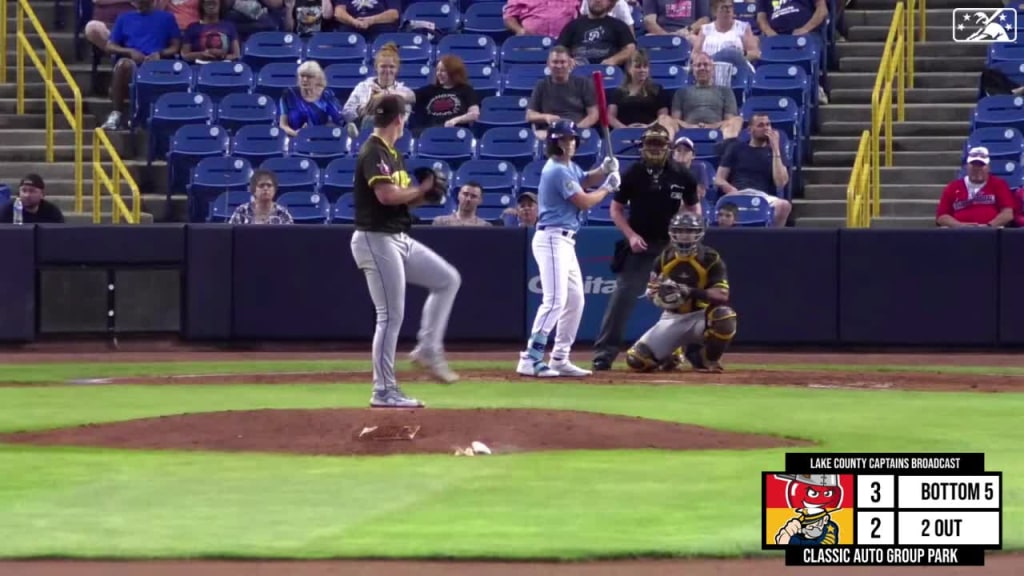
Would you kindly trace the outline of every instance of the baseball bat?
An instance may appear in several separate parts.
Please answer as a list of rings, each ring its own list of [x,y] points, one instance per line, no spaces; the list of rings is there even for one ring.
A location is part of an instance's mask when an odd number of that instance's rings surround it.
[[[595,91],[596,93],[600,124],[603,130],[603,137],[608,152],[608,156],[614,158],[614,153],[610,137],[610,126],[609,122],[605,90],[603,80],[603,76],[600,71],[596,70],[592,74]]]

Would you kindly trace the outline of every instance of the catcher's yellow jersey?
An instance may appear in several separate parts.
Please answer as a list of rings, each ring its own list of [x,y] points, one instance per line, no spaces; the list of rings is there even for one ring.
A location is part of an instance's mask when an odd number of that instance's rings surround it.
[[[691,256],[681,256],[675,247],[670,245],[659,255],[654,264],[653,277],[670,279],[678,284],[704,290],[711,288],[729,289],[726,267],[719,253],[711,247],[701,245],[696,254]],[[706,308],[709,304],[706,300],[690,297],[674,312],[683,313]]]

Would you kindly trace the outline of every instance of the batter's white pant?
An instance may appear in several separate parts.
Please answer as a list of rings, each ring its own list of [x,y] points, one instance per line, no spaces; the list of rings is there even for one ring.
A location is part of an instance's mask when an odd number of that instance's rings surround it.
[[[567,359],[578,332],[584,308],[584,288],[582,275],[575,249],[575,235],[568,230],[550,229],[537,230],[532,239],[532,252],[538,266],[543,297],[537,312],[531,333],[535,337],[539,334],[545,338],[557,328],[556,335],[551,357],[558,359]]]
[[[443,341],[456,296],[461,284],[460,274],[453,266],[429,248],[405,234],[393,234],[377,232],[354,231],[351,241],[351,249],[356,264],[365,274],[370,294],[376,310],[376,325],[372,347],[374,390],[393,388],[397,386],[394,371],[396,348],[400,330],[404,319],[406,290],[407,283],[425,287],[429,292],[423,308],[420,328],[417,337],[419,347],[431,354],[440,354],[443,350]]]

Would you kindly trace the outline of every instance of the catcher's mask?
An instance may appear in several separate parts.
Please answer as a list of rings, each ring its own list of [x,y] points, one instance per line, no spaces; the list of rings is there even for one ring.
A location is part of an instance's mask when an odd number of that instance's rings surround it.
[[[668,159],[670,142],[668,133],[666,129],[659,125],[654,125],[646,130],[641,139],[641,154],[644,164],[650,168],[660,168],[664,166]]]
[[[683,212],[674,216],[670,224],[669,231],[669,235],[672,242],[678,251],[683,255],[691,255],[696,253],[704,235],[704,224],[702,218],[694,213],[687,212]]]

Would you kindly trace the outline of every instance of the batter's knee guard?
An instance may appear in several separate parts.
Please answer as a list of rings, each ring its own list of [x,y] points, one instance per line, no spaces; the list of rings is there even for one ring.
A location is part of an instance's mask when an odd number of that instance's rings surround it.
[[[643,372],[652,371],[658,367],[659,363],[648,346],[641,342],[637,342],[626,352],[626,363],[632,370]]]
[[[716,362],[721,358],[737,332],[737,313],[729,306],[715,306],[707,309],[706,314],[706,328],[704,333],[705,341],[705,356],[709,361]]]

